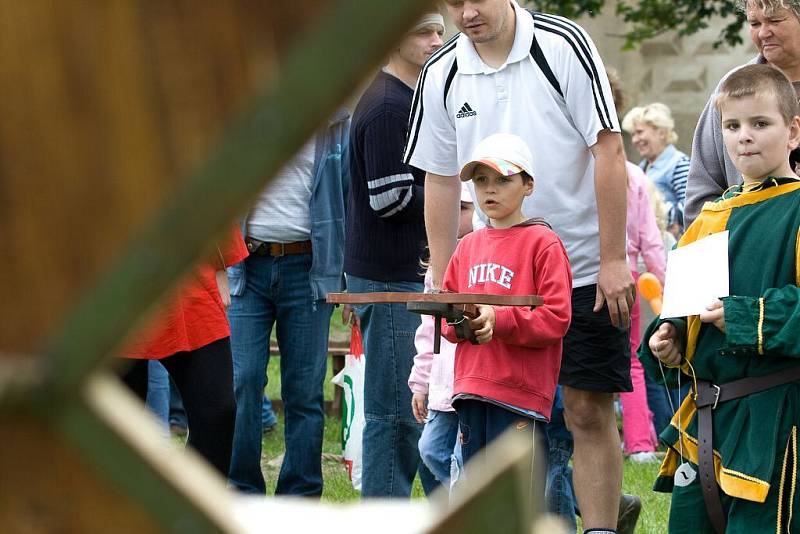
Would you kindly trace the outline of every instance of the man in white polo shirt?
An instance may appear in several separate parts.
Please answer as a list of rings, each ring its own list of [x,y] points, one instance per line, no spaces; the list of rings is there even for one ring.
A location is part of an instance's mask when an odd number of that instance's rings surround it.
[[[595,46],[584,30],[565,18],[524,11],[512,0],[444,0],[461,33],[430,58],[420,76],[415,93],[405,155],[406,162],[426,171],[425,215],[435,286],[439,284],[456,242],[459,190],[458,172],[480,140],[494,133],[515,133],[527,141],[532,153],[537,192],[524,202],[525,215],[545,218],[564,241],[573,271],[573,322],[565,339],[560,382],[564,386],[565,414],[575,439],[574,484],[586,532],[615,532],[621,483],[621,454],[613,410],[613,392],[631,390],[628,348],[629,309],[633,298],[633,283],[625,258],[626,180],[621,136],[608,81]]]

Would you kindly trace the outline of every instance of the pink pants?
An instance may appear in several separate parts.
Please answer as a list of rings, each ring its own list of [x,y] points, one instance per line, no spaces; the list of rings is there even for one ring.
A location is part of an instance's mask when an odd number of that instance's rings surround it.
[[[630,334],[631,356],[631,376],[633,387],[633,391],[629,393],[620,393],[620,401],[622,405],[624,449],[626,453],[647,452],[656,451],[657,440],[652,420],[653,415],[649,408],[647,401],[646,388],[643,368],[636,354],[640,344],[641,329],[640,320],[640,299],[637,295],[631,314],[631,329]],[[634,281],[638,280],[638,272],[632,272]]]

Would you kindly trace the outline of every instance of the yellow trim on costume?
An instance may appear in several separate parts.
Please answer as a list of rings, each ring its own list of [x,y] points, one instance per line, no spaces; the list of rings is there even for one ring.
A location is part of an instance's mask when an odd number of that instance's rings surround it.
[[[689,424],[696,414],[696,409],[690,393],[686,397],[670,423],[679,433],[679,439],[672,444],[666,455],[659,471],[659,476],[673,476],[680,460],[678,451],[683,450],[684,455],[695,465],[699,464],[698,440],[685,432]],[[717,450],[713,450],[715,478],[723,492],[729,496],[759,503],[764,503],[769,492],[770,483],[750,475],[727,468],[722,465],[721,455]]]
[[[668,448],[659,470],[658,477],[673,477],[679,465],[680,460],[680,456],[675,450]]]
[[[797,426],[792,427],[791,439],[793,454],[793,463],[791,491],[789,498],[789,512],[787,525],[791,526],[793,518],[793,508],[795,497],[797,478],[798,463],[797,440]]]
[[[757,203],[800,189],[800,182],[796,181],[791,183],[766,188],[755,191],[748,191],[726,199],[713,202],[706,202],[703,206],[702,211],[716,212],[720,212],[743,206]]]
[[[763,342],[763,329],[764,317],[765,301],[762,296],[759,300],[759,316],[757,332],[758,344],[758,355],[764,355]]]
[[[796,285],[800,287],[800,228],[798,228],[796,239]]]
[[[687,316],[686,348],[683,362],[680,367],[686,375],[690,373],[689,364],[693,359],[696,348],[699,331],[703,323],[700,320],[699,315]]]
[[[792,451],[792,465],[794,468],[792,471],[791,494],[790,492],[788,519],[785,524],[790,526],[793,514],[793,503],[796,486],[797,468],[797,426],[792,428],[786,447],[781,472],[781,478],[778,497],[778,504],[777,517],[776,534],[781,534],[783,522],[783,511],[782,507],[787,471],[787,466],[790,450]]]

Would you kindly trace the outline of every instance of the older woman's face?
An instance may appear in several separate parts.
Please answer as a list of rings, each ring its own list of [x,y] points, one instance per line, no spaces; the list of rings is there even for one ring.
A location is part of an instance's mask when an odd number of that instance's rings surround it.
[[[791,10],[784,8],[766,11],[749,2],[747,12],[747,18],[749,26],[751,39],[760,52],[769,63],[782,70],[786,70],[795,67],[800,61],[800,21]]]
[[[635,122],[632,134],[632,142],[642,158],[647,160],[652,163],[663,151],[667,145],[666,139],[667,137],[667,132],[660,128],[656,128],[650,124],[645,122]]]

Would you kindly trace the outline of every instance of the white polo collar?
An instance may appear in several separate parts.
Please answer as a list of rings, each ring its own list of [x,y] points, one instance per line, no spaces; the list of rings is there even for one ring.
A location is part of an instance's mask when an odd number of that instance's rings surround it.
[[[534,33],[534,23],[533,18],[529,12],[519,6],[515,0],[509,0],[515,11],[516,21],[514,42],[506,62],[497,69],[491,67],[485,64],[478,54],[471,40],[463,33],[459,35],[456,45],[456,55],[458,63],[458,70],[465,74],[490,74],[504,69],[508,65],[523,60],[529,56]]]

